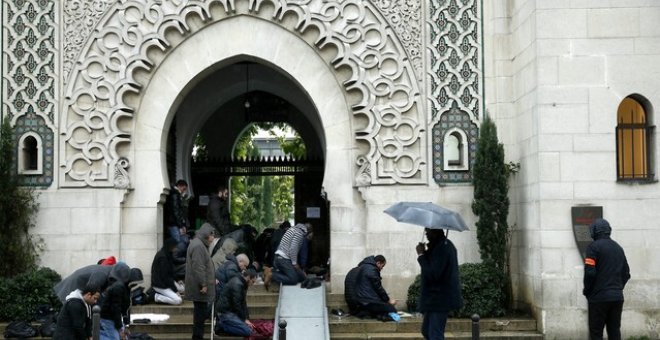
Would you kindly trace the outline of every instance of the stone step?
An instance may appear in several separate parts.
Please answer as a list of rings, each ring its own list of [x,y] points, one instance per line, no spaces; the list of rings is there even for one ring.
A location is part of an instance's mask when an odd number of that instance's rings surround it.
[[[345,333],[331,334],[330,338],[333,340],[391,340],[395,339],[400,340],[422,340],[425,338],[418,332],[412,332],[410,333]],[[507,332],[489,331],[480,333],[480,339],[501,340],[543,340],[543,335],[535,332]],[[473,335],[469,332],[448,332],[445,333],[445,339],[460,340],[471,340]]]
[[[329,329],[331,334],[356,334],[403,333],[413,333],[418,332],[421,328],[422,318],[417,317],[407,318],[402,318],[401,322],[383,322],[371,319],[360,319],[352,317],[344,317],[340,319],[332,316],[329,321]],[[135,324],[130,327],[137,332],[158,333],[186,333],[192,331],[192,313],[188,315],[177,315],[171,316],[168,322],[148,324]],[[536,321],[532,319],[485,319],[480,322],[480,327],[481,331],[496,332],[536,332]],[[452,332],[470,332],[472,325],[471,320],[467,319],[449,319],[446,330]],[[273,319],[273,316],[252,314],[250,319]]]
[[[417,332],[421,329],[421,325],[423,320],[421,317],[403,317],[400,322],[384,322],[372,319],[361,319],[349,316],[340,318],[331,315],[329,320],[330,330],[331,334],[348,333],[400,333]],[[536,320],[524,318],[516,318],[514,319],[484,319],[480,321],[480,329],[483,331],[526,331],[535,332],[537,328]],[[472,321],[468,319],[449,318],[446,328],[447,331],[463,332],[467,332],[471,331],[472,325]]]
[[[150,304],[131,307],[131,314],[142,314],[147,313],[152,314],[167,314],[171,316],[179,316],[192,315],[193,311],[193,306],[192,302],[186,301],[183,304],[176,306],[161,304]],[[275,314],[276,304],[269,302],[248,302],[248,309],[251,315],[265,315],[272,318]]]

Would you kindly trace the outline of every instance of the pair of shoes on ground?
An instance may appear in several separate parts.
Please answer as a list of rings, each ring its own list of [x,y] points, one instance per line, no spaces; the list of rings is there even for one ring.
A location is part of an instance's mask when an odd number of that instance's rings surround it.
[[[311,289],[316,288],[321,286],[322,282],[322,280],[318,278],[306,278],[301,284],[301,288]]]

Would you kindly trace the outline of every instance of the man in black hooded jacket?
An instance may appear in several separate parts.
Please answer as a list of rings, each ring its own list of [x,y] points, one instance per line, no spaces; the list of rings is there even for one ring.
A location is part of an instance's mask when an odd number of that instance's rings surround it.
[[[218,322],[215,329],[216,334],[223,332],[233,335],[247,337],[251,335],[254,329],[254,326],[249,319],[249,313],[246,300],[248,287],[253,285],[256,279],[256,272],[252,269],[248,269],[243,271],[240,275],[233,276],[222,288],[220,296],[216,305],[218,312]]]
[[[388,313],[396,313],[396,300],[390,298],[382,285],[382,279],[380,273],[386,264],[386,258],[382,255],[369,256],[364,259],[354,268],[348,274],[345,281],[345,297],[351,313],[359,317],[374,317],[383,320],[388,320]]]
[[[151,272],[151,286],[155,291],[154,302],[178,305],[182,303],[182,299],[178,292],[178,288],[175,279],[174,253],[177,246],[176,240],[169,238],[165,240],[163,247],[156,253],[156,254],[152,263]]]
[[[620,327],[623,302],[624,302],[623,290],[630,277],[630,271],[625,254],[621,246],[610,238],[612,228],[606,219],[596,219],[590,226],[590,234],[593,241],[587,248],[584,263],[584,286],[583,293],[588,301],[588,316],[590,340],[603,339],[603,327],[607,329],[608,339],[613,340],[621,339]]]

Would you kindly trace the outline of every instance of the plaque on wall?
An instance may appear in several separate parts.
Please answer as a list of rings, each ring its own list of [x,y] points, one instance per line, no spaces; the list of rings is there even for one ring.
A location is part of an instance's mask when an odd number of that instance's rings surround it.
[[[590,225],[595,219],[603,217],[603,210],[602,206],[580,206],[571,208],[573,230],[576,243],[582,257],[584,260],[587,246],[593,241],[590,235],[589,228]]]
[[[307,207],[306,212],[306,217],[309,218],[320,218],[321,212],[320,207]]]

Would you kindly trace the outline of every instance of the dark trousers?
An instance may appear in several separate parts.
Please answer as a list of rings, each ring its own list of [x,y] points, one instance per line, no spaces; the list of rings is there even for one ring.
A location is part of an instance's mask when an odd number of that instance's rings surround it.
[[[295,268],[290,260],[284,258],[280,256],[276,256],[274,261],[274,265],[272,277],[273,281],[280,283],[284,285],[295,285],[305,280],[306,276],[302,271]]]
[[[381,302],[371,302],[364,304],[360,303],[357,307],[358,311],[358,316],[362,315],[363,316],[373,317],[377,317],[382,315],[392,313],[396,313],[396,308],[389,303]]]
[[[192,340],[203,340],[204,336],[204,331],[205,321],[207,317],[208,313],[208,303],[205,301],[193,301],[193,329]]]
[[[448,316],[448,312],[425,312],[422,327],[422,334],[426,340],[444,340],[445,338],[444,334]]]
[[[613,302],[588,303],[589,332],[591,340],[603,340],[603,328],[606,327],[608,338],[608,340],[621,340],[621,335],[620,330],[621,320],[623,301],[617,301]]]

